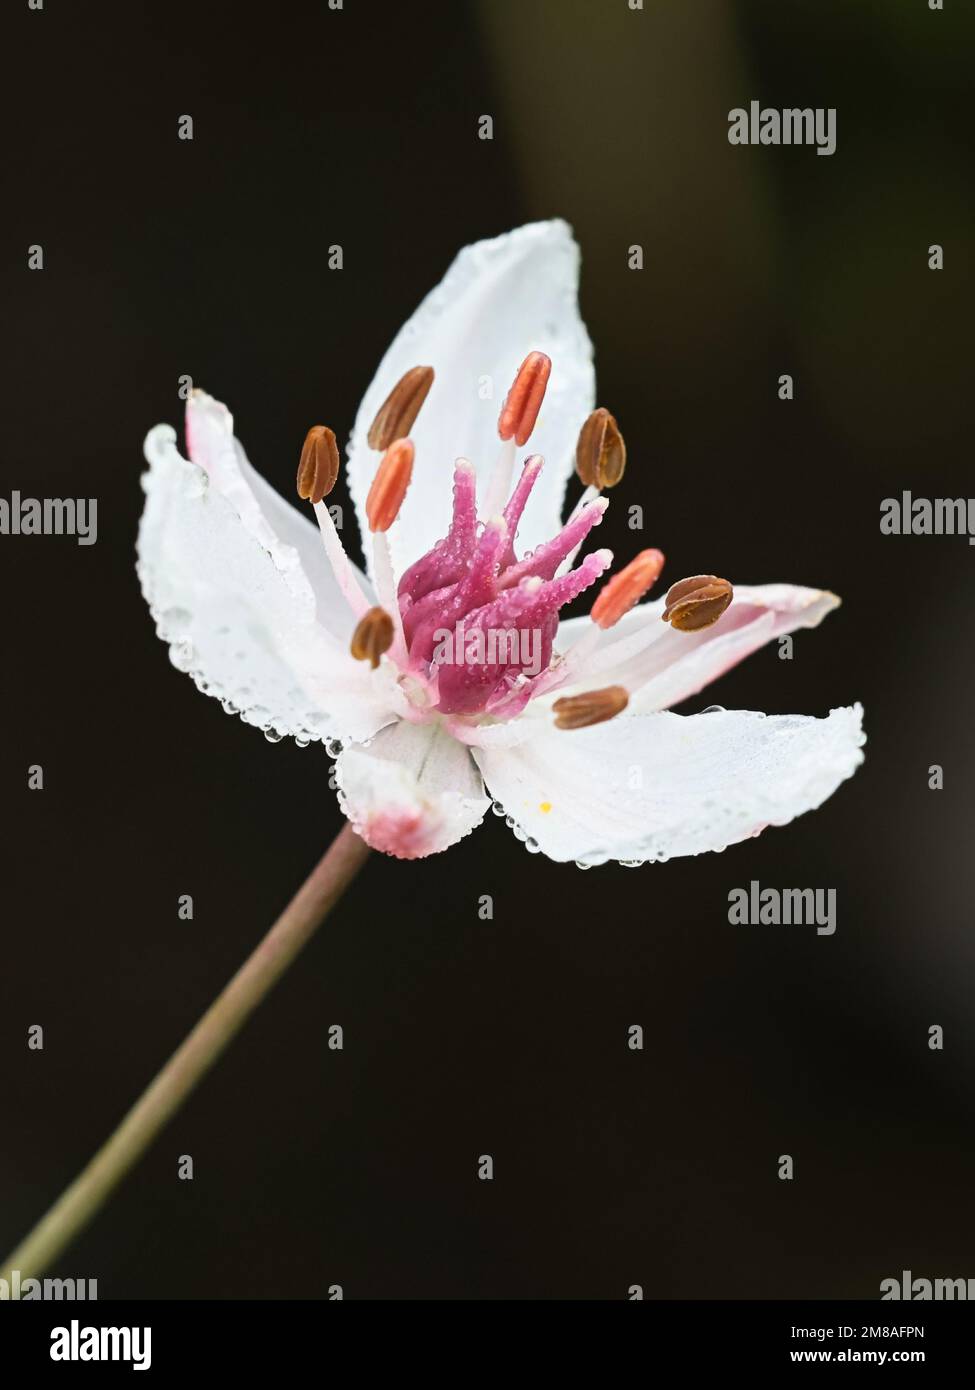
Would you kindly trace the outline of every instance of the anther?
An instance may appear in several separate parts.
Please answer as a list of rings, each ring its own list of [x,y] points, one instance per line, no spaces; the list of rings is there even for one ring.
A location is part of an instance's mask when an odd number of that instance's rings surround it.
[[[733,597],[733,587],[727,580],[711,575],[701,575],[685,579],[672,586],[667,595],[662,618],[676,629],[683,631],[695,631],[708,627],[717,621],[728,607]]]
[[[409,435],[434,379],[434,368],[427,366],[417,366],[406,372],[396,384],[378,411],[367,435],[367,442],[372,449],[385,451],[396,441]]]
[[[315,505],[331,492],[336,483],[339,470],[339,453],[334,432],[326,426],[316,425],[308,431],[301,452],[297,473],[297,491],[300,498],[309,500]]]
[[[583,728],[609,720],[624,710],[628,703],[628,693],[624,687],[616,685],[570,697],[563,697],[555,701],[552,707],[557,728],[568,730]]]
[[[578,438],[576,454],[576,472],[583,484],[600,490],[613,487],[622,479],[626,461],[626,446],[615,419],[606,408],[599,408],[591,413],[583,425]]]
[[[525,444],[533,431],[544,397],[552,365],[550,358],[542,352],[532,351],[524,360],[508,393],[499,417],[498,432],[503,442],[513,438],[519,447]]]
[[[369,609],[358,622],[352,637],[350,647],[352,656],[358,660],[368,660],[373,669],[377,669],[381,657],[392,646],[394,635],[393,619],[387,611],[381,607],[376,606]]]
[[[388,447],[378,468],[368,494],[365,509],[371,532],[386,532],[398,515],[411,479],[414,454],[414,447],[411,440],[403,438],[397,440]]]
[[[628,565],[605,584],[592,607],[590,615],[595,624],[605,630],[614,626],[649,590],[659,577],[665,562],[662,552],[656,549],[648,549],[639,553]]]

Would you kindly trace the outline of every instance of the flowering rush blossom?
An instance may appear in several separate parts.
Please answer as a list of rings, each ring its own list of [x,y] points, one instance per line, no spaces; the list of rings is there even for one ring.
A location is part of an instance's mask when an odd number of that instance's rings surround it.
[[[625,447],[615,419],[595,404],[591,344],[577,309],[578,249],[566,224],[550,220],[466,248],[393,341],[358,411],[345,468],[365,545],[368,575],[350,560],[326,501],[341,468],[335,435],[323,424],[310,429],[300,456],[297,489],[314,516],[284,501],[248,462],[226,407],[198,390],[187,403],[185,460],[170,425],[157,425],[146,438],[145,508],[137,546],[142,590],[175,665],[272,740],[326,743],[343,811],[369,846],[406,860],[441,851],[469,834],[493,808],[528,846],[558,861],[640,863],[724,848],[819,806],[862,761],[861,707],[838,708],[824,719],[716,709],[685,717],[668,711],[761,646],[795,629],[815,626],[840,601],[828,592],[778,583],[735,587],[715,575],[691,576],[654,601],[644,601],[664,566],[660,551],[644,550],[611,575],[611,552],[596,548],[577,559],[624,475]],[[560,621],[562,607],[595,588],[589,616]],[[564,524],[562,502],[574,466],[584,490]],[[491,395],[510,385],[500,412]]]

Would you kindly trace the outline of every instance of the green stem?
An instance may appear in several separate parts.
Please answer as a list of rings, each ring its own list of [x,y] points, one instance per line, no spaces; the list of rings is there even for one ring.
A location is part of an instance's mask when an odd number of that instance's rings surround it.
[[[347,823],[286,909],[91,1161],[0,1267],[0,1277],[10,1282],[13,1269],[20,1270],[21,1281],[39,1275],[53,1263],[86,1225],[158,1135],[314,933],[368,857],[369,849]]]

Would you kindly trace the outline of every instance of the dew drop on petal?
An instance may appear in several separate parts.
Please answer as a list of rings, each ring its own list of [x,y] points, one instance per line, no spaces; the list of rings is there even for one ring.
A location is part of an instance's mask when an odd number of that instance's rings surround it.
[[[171,644],[169,651],[170,662],[176,669],[184,672],[189,670],[193,662],[195,654],[193,644],[185,638]]]

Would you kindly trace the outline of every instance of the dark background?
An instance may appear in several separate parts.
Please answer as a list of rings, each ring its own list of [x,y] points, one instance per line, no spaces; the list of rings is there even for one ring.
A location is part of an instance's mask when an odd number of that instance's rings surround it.
[[[334,1282],[350,1297],[621,1298],[635,1281],[649,1297],[877,1297],[884,1276],[975,1277],[973,931],[972,550],[963,538],[881,537],[878,504],[889,495],[968,496],[970,486],[971,8],[930,13],[924,0],[819,3],[577,0],[245,5],[184,0],[49,0],[41,13],[5,5],[3,298],[6,330],[0,494],[99,497],[99,543],[86,550],[67,538],[0,538],[3,605],[2,890],[0,1005],[0,1247],[10,1248],[80,1168],[258,939],[341,824],[321,747],[271,746],[174,671],[146,613],[133,572],[143,435],[157,421],[181,422],[181,373],[230,403],[251,459],[289,496],[304,430],[323,418],[344,438],[382,350],[461,245],[537,217],[566,216],[583,246],[582,309],[597,349],[598,398],[617,414],[631,450],[625,501],[644,504],[648,531],[634,539],[617,507],[605,544],[662,546],[671,580],[707,569],[744,583],[787,579],[836,589],[845,605],[783,661],[767,648],[692,703],[816,714],[862,699],[869,739],[865,766],[818,812],[719,855],[585,873],[532,856],[494,818],[449,853],[410,865],[376,857],[311,946],[56,1273],[98,1278],[101,1297],[323,1297]],[[768,106],[837,106],[838,152],[730,147],[726,113],[756,97]],[[728,925],[727,892],[755,878],[764,885],[836,887],[838,931]],[[495,1155],[495,1182],[475,1180],[481,1152]],[[779,373],[795,374],[796,401],[777,400]],[[345,246],[344,271],[326,270],[327,245]],[[645,1051],[626,1049],[629,1024],[644,1025]],[[329,1024],[344,1025],[345,1051],[327,1050]],[[44,791],[26,790],[30,763],[44,765]],[[192,144],[175,138],[181,113],[195,117]],[[645,246],[643,273],[626,269],[632,242]],[[44,244],[44,272],[25,268],[33,242]],[[926,268],[932,242],[945,245],[945,270]],[[480,894],[495,896],[495,921],[478,920]],[[182,893],[194,895],[195,921],[176,919]],[[777,1179],[781,1153],[794,1155],[795,1181]],[[493,143],[475,137],[483,113],[495,116]],[[944,791],[928,790],[930,764],[945,766]],[[43,1053],[25,1045],[33,1023],[45,1026]],[[934,1023],[945,1028],[944,1052],[926,1046]],[[182,1153],[195,1161],[192,1183],[175,1174]]]

